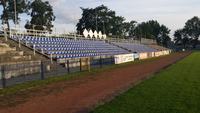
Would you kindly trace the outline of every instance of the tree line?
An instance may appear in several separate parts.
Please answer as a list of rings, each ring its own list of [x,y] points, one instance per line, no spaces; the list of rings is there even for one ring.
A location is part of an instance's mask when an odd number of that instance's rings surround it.
[[[170,30],[164,25],[159,24],[158,21],[154,20],[151,20],[147,22],[137,23],[138,22],[133,20],[129,22],[126,21],[124,17],[120,16],[117,16],[115,11],[110,10],[109,8],[103,5],[101,5],[95,8],[81,8],[83,13],[82,14],[82,18],[81,18],[76,26],[77,26],[77,31],[80,33],[82,33],[84,29],[89,29],[101,31],[106,34],[113,37],[126,38],[147,38],[156,40],[158,43],[158,44],[162,45],[167,46],[167,42],[170,41],[170,37],[169,36]]]
[[[197,45],[199,44],[200,34],[200,18],[196,16],[194,16],[194,17],[188,20],[185,24],[184,28],[176,30],[174,34],[174,40],[176,45],[182,45],[185,47],[183,48],[188,48],[188,46],[192,46],[192,48],[196,48],[196,44]]]
[[[139,39],[143,38],[152,39],[156,40],[158,44],[164,46],[168,46],[168,43],[171,42],[170,33],[170,29],[164,25],[155,20],[150,20],[146,22],[139,23],[134,20],[127,22],[125,18],[121,16],[116,15],[116,12],[103,5],[101,5],[94,8],[85,8],[81,7],[82,15],[78,22],[76,26],[78,34],[82,34],[84,29],[90,29],[94,30],[101,31],[109,36],[120,38],[132,38]],[[53,27],[53,22],[56,18],[53,11],[53,7],[51,5],[48,1],[38,0],[1,0],[0,5],[3,9],[0,17],[3,23],[7,25],[8,29],[10,29],[10,24],[11,20],[14,24],[18,24],[20,21],[20,14],[26,14],[32,18],[27,21],[24,27],[27,29],[45,30],[51,33]],[[186,22],[184,28],[177,30],[174,34],[174,38],[175,44],[184,45],[184,47],[189,44],[195,47],[198,43],[198,39],[200,35],[200,18],[196,16]],[[15,9],[16,11],[16,17],[15,14]]]
[[[175,45],[184,45],[185,48],[187,44],[192,45],[194,49],[199,42],[200,30],[200,19],[196,16],[191,19],[190,19],[185,23],[185,27],[174,32],[174,42],[172,42],[172,41],[169,35],[170,33],[170,29],[164,25],[155,20],[150,20],[146,22],[138,23],[139,22],[133,20],[129,22],[126,21],[124,17],[116,15],[116,12],[103,5],[101,5],[95,8],[82,8],[81,6],[82,13],[82,17],[77,24],[77,31],[78,33],[82,33],[84,29],[90,29],[94,30],[101,31],[109,36],[123,38],[133,38],[138,39],[142,38],[153,39],[157,41],[157,44],[168,47],[170,43],[175,43]]]

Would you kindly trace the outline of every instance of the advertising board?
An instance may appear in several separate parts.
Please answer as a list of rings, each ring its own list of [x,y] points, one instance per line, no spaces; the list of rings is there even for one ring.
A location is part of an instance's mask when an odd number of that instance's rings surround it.
[[[116,55],[114,56],[115,60],[115,64],[119,64],[129,62],[134,61],[134,54],[123,54],[121,55]]]

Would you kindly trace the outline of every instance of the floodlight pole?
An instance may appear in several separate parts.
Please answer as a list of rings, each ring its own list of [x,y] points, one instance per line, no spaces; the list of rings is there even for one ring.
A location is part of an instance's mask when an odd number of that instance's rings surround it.
[[[14,7],[15,19],[15,27],[16,29],[17,19],[17,14],[16,9],[17,11],[16,6],[16,0],[14,0]]]

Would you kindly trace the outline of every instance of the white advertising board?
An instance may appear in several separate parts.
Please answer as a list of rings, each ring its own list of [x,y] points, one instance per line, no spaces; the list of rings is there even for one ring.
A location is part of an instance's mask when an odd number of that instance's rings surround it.
[[[119,64],[129,62],[134,61],[134,54],[123,54],[121,55],[117,55],[113,56],[115,57],[115,64]]]
[[[147,59],[148,57],[148,53],[140,53],[139,55],[139,59],[143,60],[141,59]]]
[[[159,51],[155,52],[155,57],[163,56],[162,55],[162,51]]]
[[[164,51],[163,52],[164,55],[169,55],[170,53],[170,51],[168,50],[166,50]]]
[[[151,53],[151,57],[155,57],[155,52],[151,52],[150,55]]]

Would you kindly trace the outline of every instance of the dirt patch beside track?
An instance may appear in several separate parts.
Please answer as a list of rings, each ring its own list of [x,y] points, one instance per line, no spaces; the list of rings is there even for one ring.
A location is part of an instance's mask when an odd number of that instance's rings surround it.
[[[115,96],[124,91],[138,82],[147,78],[152,74],[172,64],[190,54],[190,52],[186,52],[182,53],[177,53],[167,56],[162,57],[145,63],[131,65],[120,68],[113,69],[105,72],[99,73],[94,76],[89,76],[69,81],[51,84],[40,90],[31,93],[31,95],[26,102],[24,102],[15,106],[9,107],[0,107],[0,113],[84,113],[90,111],[93,107],[102,102],[108,101]]]

